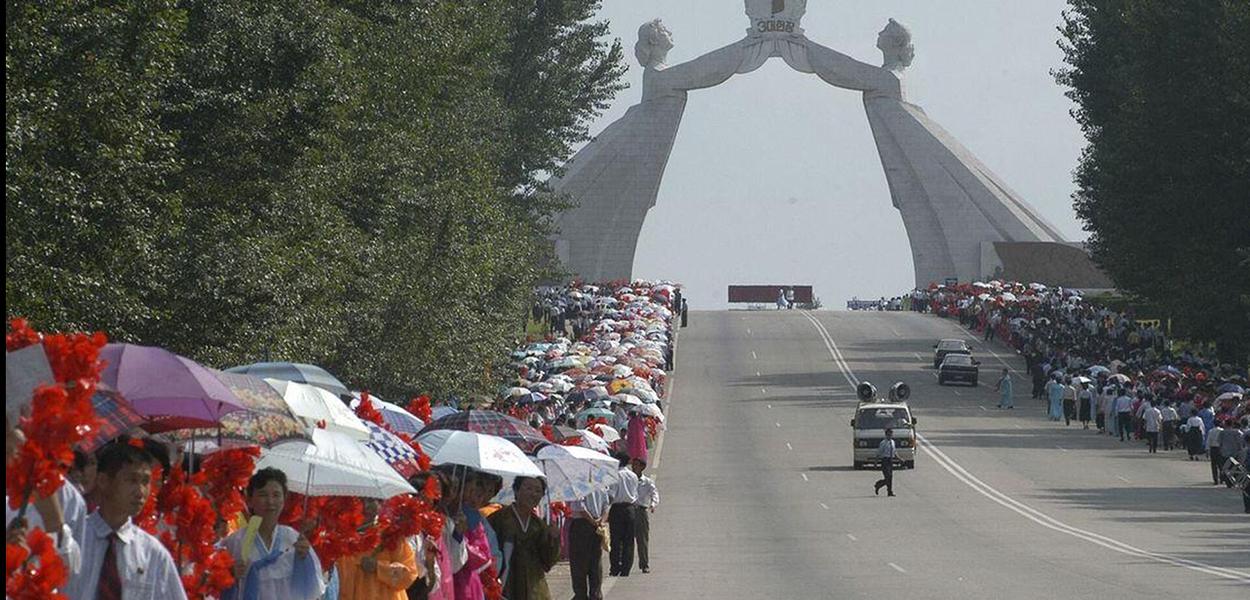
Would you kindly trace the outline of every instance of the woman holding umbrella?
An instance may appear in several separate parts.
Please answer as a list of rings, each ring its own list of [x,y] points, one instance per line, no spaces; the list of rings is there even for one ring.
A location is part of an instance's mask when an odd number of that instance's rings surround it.
[[[551,596],[544,576],[558,561],[560,550],[559,530],[547,524],[538,517],[536,510],[546,491],[545,479],[534,477],[517,477],[513,484],[515,502],[492,514],[488,520],[497,533],[504,561],[499,573],[504,585],[504,596],[510,600],[550,600]]]
[[[278,523],[288,492],[286,475],[277,468],[262,468],[250,479],[247,489],[247,500],[252,517],[247,527],[227,537],[222,544],[235,560],[235,584],[223,597],[239,600],[312,600],[324,594],[326,586],[319,573],[318,559],[307,538],[292,528]]]

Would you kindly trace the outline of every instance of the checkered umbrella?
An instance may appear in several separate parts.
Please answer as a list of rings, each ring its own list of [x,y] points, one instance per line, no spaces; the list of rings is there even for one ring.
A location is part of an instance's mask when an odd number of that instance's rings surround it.
[[[540,431],[513,417],[495,411],[481,410],[466,410],[435,420],[422,430],[421,435],[437,430],[457,430],[498,436],[510,441],[528,454],[533,454],[540,448],[549,443]]]
[[[412,448],[396,435],[371,422],[364,422],[370,430],[370,440],[364,444],[376,453],[401,475],[407,480],[421,471],[417,454]]]

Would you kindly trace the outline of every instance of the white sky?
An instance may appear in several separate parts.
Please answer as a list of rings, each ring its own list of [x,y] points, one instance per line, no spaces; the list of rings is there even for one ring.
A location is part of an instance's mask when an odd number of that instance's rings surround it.
[[[709,89],[691,93],[657,201],[644,224],[634,265],[634,277],[684,282],[692,308],[724,308],[729,284],[811,284],[827,308],[844,308],[846,299],[891,296],[911,288],[913,276],[911,256],[901,218],[890,202],[887,186],[858,93],[829,87],[814,76],[794,72],[778,58],[760,69]],[[917,58],[906,72],[909,101],[919,105],[1073,241],[1086,238],[1071,208],[1072,174],[1084,141],[1068,112],[1071,105],[1049,73],[1063,63],[1057,42],[1063,0],[810,0],[802,25],[809,38],[869,63],[881,64],[875,36],[891,16],[911,29]],[[622,39],[631,68],[624,78],[630,85],[590,129],[595,135],[640,100],[642,71],[632,57],[638,26],[658,16],[673,33],[676,45],[667,61],[675,65],[742,38],[749,23],[740,0],[605,0],[601,15],[611,22],[612,36]]]

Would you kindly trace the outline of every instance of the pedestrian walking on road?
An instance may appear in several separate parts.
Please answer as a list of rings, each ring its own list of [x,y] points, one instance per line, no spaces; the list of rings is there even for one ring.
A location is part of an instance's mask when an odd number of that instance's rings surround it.
[[[635,535],[638,563],[642,573],[650,573],[649,554],[649,516],[655,509],[659,502],[659,493],[653,478],[643,475],[646,465],[645,461],[634,459],[631,463],[631,467],[639,479],[638,498],[635,505]]]
[[[639,480],[637,474],[625,466],[629,463],[627,458],[622,460],[617,482],[612,487],[612,504],[609,514],[610,536],[610,576],[627,577],[632,569],[634,560],[635,512],[635,505],[638,499]]]
[[[877,481],[874,485],[874,493],[879,495],[879,492],[882,487],[886,487],[889,496],[895,496],[892,487],[892,482],[893,462],[896,455],[896,450],[895,443],[892,437],[892,429],[885,429],[885,438],[879,445],[877,452],[877,456],[881,462],[881,466],[883,478]]]
[[[1076,412],[1076,404],[1078,393],[1072,378],[1068,377],[1066,379],[1063,391],[1063,411],[1065,422],[1065,426],[1070,426],[1073,419],[1077,417]]]
[[[1131,438],[1132,430],[1132,406],[1133,400],[1123,388],[1120,388],[1115,402],[1116,424],[1121,443]]]
[[[1078,394],[1079,404],[1078,415],[1084,429],[1088,430],[1090,427],[1093,399],[1093,394],[1088,383],[1082,383],[1081,388]]]
[[[1152,405],[1143,412],[1144,427],[1149,444],[1149,453],[1157,453],[1161,428],[1163,420],[1162,411],[1157,407]]]
[[[611,499],[607,490],[595,489],[583,499],[570,503],[570,521],[568,537],[568,553],[574,600],[603,600],[602,585],[603,574],[602,563],[603,545],[606,535],[603,531],[611,504]]]
[[[1215,485],[1221,484],[1221,469],[1223,462],[1223,457],[1221,445],[1221,437],[1224,430],[1219,421],[1215,421],[1214,425],[1207,433],[1206,439],[1213,481]]]
[[[1057,375],[1046,385],[1046,390],[1049,406],[1048,416],[1050,421],[1058,421],[1062,419],[1062,400],[1064,392],[1066,388],[1060,381]]]
[[[1013,400],[1012,396],[1013,392],[1013,383],[1010,374],[1009,369],[1005,368],[1002,371],[1002,376],[998,381],[995,389],[1001,393],[999,409],[1010,409],[1014,408]]]

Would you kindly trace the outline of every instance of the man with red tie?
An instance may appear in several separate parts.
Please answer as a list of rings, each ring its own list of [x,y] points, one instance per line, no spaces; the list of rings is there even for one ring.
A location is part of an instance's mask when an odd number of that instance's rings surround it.
[[[96,488],[100,504],[96,511],[89,516],[80,543],[82,554],[82,569],[69,580],[66,593],[71,600],[186,600],[186,595],[172,557],[157,538],[139,528],[132,520],[142,509],[151,489],[155,459],[142,445],[126,441],[117,441],[109,444],[99,452]]]

